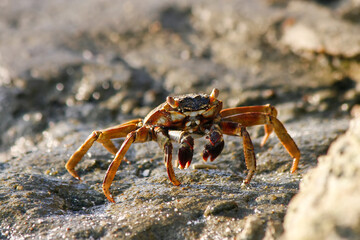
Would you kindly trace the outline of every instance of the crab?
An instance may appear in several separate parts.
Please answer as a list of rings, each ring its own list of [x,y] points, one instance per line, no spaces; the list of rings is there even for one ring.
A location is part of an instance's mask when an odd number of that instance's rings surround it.
[[[223,103],[218,98],[219,90],[214,88],[210,95],[204,94],[190,94],[172,97],[168,96],[165,102],[154,109],[143,119],[135,119],[116,126],[101,130],[93,131],[86,140],[69,159],[65,166],[69,173],[74,177],[81,180],[75,169],[76,166],[96,140],[100,143],[111,153],[115,156],[108,168],[102,185],[103,193],[110,202],[115,202],[110,192],[110,188],[117,171],[131,144],[152,141],[156,141],[164,153],[164,161],[169,179],[173,185],[177,186],[181,184],[174,174],[172,159],[173,142],[179,143],[178,162],[180,169],[188,168],[192,161],[194,145],[194,138],[206,136],[207,141],[202,156],[204,161],[216,159],[224,148],[223,134],[242,137],[245,161],[248,172],[243,182],[249,184],[256,170],[256,160],[253,144],[246,128],[255,125],[264,125],[265,133],[260,146],[264,145],[273,130],[293,160],[291,170],[293,174],[297,168],[300,157],[300,152],[296,144],[283,125],[277,118],[277,109],[271,105],[249,106],[222,109]],[[125,138],[119,150],[111,140],[117,138]]]

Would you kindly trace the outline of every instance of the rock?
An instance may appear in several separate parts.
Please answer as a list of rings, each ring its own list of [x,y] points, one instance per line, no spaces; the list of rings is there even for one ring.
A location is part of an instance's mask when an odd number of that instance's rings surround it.
[[[238,207],[238,205],[236,202],[230,201],[224,201],[226,202],[221,202],[212,204],[207,206],[206,210],[204,212],[204,216],[215,215],[217,215],[230,210],[234,209]]]
[[[348,46],[333,45],[344,57],[312,52],[312,58],[306,58],[294,51],[293,45],[279,42],[284,32],[281,26],[301,12],[298,23],[313,31],[312,24],[307,23],[307,16],[315,20],[319,9],[327,8],[319,14],[325,29],[330,29],[326,22],[352,30],[358,27],[356,21],[349,20],[334,7],[314,1],[264,1],[230,0],[225,4],[215,0],[198,1],[168,0],[127,0],[115,2],[110,0],[75,0],[70,4],[60,0],[48,1],[29,0],[25,1],[0,1],[0,130],[2,134],[0,144],[0,239],[42,238],[51,239],[67,238],[73,239],[233,239],[237,237],[249,239],[278,239],[283,231],[283,221],[289,202],[296,193],[303,174],[316,166],[316,159],[326,152],[331,142],[348,128],[349,109],[360,102],[358,87],[359,73],[357,59],[349,49],[358,37],[350,33],[345,34]],[[188,93],[209,93],[215,86],[219,89],[224,108],[246,105],[272,104],[279,110],[278,116],[299,147],[302,155],[298,170],[290,175],[291,158],[274,133],[263,148],[259,146],[264,133],[263,126],[248,127],[257,157],[257,171],[248,187],[241,184],[246,175],[241,138],[226,135],[224,150],[209,168],[178,170],[174,172],[183,185],[175,187],[169,182],[163,160],[163,152],[155,142],[138,143],[131,146],[117,172],[110,189],[117,203],[110,204],[102,193],[102,184],[106,171],[114,156],[96,141],[76,168],[82,179],[79,183],[63,167],[71,155],[88,137],[92,131],[114,126],[132,119],[146,116],[153,108],[165,101],[167,96]],[[200,138],[195,140],[193,163],[203,165],[202,152],[207,140]],[[331,46],[330,34],[319,32]],[[308,12],[293,8],[306,3]],[[178,144],[174,143],[174,163],[177,158]],[[119,147],[123,139],[114,139],[115,146]]]
[[[343,18],[345,19],[356,23],[357,22],[360,20],[360,1],[358,0],[346,0],[344,1],[340,1],[338,5],[337,3],[336,10],[336,12]]]
[[[327,155],[320,157],[318,166],[305,175],[300,187],[300,191],[290,203],[284,224],[285,232],[282,239],[357,239],[360,235],[360,225],[359,221],[360,217],[360,158],[359,154],[360,142],[360,117],[358,116],[350,122],[349,130],[335,141],[330,147]]]
[[[325,53],[332,56],[341,56],[347,58],[353,58],[360,54],[360,38],[359,34],[353,34],[360,32],[360,26],[343,20],[332,17],[330,9],[320,6],[316,6],[313,2],[299,1],[293,1],[288,5],[290,15],[283,25],[283,33],[280,40],[282,43],[290,47],[294,52],[299,53],[313,52],[320,53]]]
[[[252,215],[254,216],[249,217],[246,222],[245,225],[244,230],[238,235],[236,239],[242,240],[251,239],[263,239],[264,235],[262,230],[261,232],[260,229],[263,229],[265,224],[265,222],[261,217],[257,215]]]

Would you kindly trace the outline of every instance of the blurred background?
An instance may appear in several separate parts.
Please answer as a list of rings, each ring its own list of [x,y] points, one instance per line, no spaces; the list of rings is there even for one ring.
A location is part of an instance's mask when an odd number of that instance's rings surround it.
[[[70,3],[59,0],[49,2],[37,1],[11,1],[1,0],[1,10],[0,80],[1,86],[1,146],[4,151],[20,138],[30,136],[31,140],[48,127],[51,122],[66,121],[95,122],[104,121],[108,124],[121,121],[124,116],[143,117],[169,95],[197,92],[209,93],[213,87],[217,87],[226,107],[271,103],[277,106],[284,105],[295,114],[309,113],[314,114],[324,113],[324,118],[348,112],[351,107],[360,98],[356,85],[360,78],[358,57],[360,52],[359,15],[359,6],[353,1],[229,1],[225,3],[214,1],[149,1],[145,4],[141,1],[74,1]]]
[[[2,182],[3,220],[10,219],[2,228],[0,238],[43,234],[56,227],[33,227],[33,232],[20,215],[26,213],[32,218],[41,219],[52,211],[62,213],[87,208],[85,196],[72,196],[79,199],[75,209],[69,209],[75,200],[60,194],[66,207],[58,209],[52,201],[45,213],[34,211],[41,205],[25,204],[36,200],[26,195],[41,184],[48,193],[54,181],[47,178],[57,178],[62,189],[70,179],[63,167],[70,154],[83,142],[91,131],[118,124],[132,118],[144,117],[170,95],[201,92],[209,94],[214,87],[218,88],[225,108],[248,105],[273,104],[279,111],[279,119],[285,123],[303,153],[300,173],[305,173],[317,164],[317,157],[326,153],[330,143],[348,128],[351,111],[360,101],[360,2],[356,0],[288,0],[228,0],[224,1],[130,0],[126,1],[94,0],[53,1],[31,0],[0,0],[0,167]],[[259,127],[251,131],[260,163],[259,174],[275,171],[281,172],[290,168],[288,163],[271,167],[261,165],[269,155],[267,151],[280,151],[286,163],[289,157],[279,144],[274,150],[259,149],[258,144],[264,131]],[[104,161],[94,160],[83,173],[91,175],[94,169],[102,170],[86,185],[99,184],[111,158],[103,149],[95,147],[97,156]],[[287,206],[298,187],[299,177],[290,188],[293,192],[280,203],[284,205],[274,227],[275,239],[283,233],[282,224]],[[220,239],[236,237],[240,239],[245,236],[245,219],[238,232],[231,227],[227,236],[223,230],[212,234]],[[101,230],[93,234],[68,235],[74,237],[109,237],[114,231]],[[188,236],[185,230],[179,238],[208,238],[204,230],[196,230]],[[136,148],[130,154],[130,161],[135,162],[147,154]],[[96,206],[105,204],[97,187],[94,191]],[[267,229],[268,215],[253,224]],[[259,229],[260,234],[246,239],[261,239],[267,234]],[[161,160],[161,150],[146,149],[154,154]],[[256,208],[255,196],[247,210]],[[27,190],[20,186],[24,181],[29,183]],[[275,137],[269,142],[274,145],[279,142]],[[13,196],[19,196],[20,202],[14,203]],[[229,151],[242,145],[235,143]],[[243,170],[244,166],[235,166],[235,170]],[[243,212],[237,217],[251,216]],[[233,166],[224,159],[226,167]],[[17,214],[8,210],[17,208]],[[23,226],[16,230],[15,224]],[[241,150],[236,150],[239,158]],[[29,180],[30,175],[37,180]]]

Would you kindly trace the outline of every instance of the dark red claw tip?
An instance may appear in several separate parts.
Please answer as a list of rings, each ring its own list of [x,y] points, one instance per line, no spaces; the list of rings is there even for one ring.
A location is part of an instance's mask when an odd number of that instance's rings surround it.
[[[203,155],[203,160],[206,162],[209,156],[209,152],[205,149],[204,148]]]
[[[178,158],[179,162],[181,168],[185,168],[189,166],[190,166],[192,160],[193,154],[193,150],[191,148],[187,147],[181,147],[179,150],[178,154]]]
[[[214,146],[212,143],[208,144],[205,145],[205,148],[203,152],[203,157],[204,161],[207,161],[208,157],[210,157],[210,161],[214,161],[220,154],[222,151],[224,147],[224,141],[219,141],[221,142],[217,142]]]

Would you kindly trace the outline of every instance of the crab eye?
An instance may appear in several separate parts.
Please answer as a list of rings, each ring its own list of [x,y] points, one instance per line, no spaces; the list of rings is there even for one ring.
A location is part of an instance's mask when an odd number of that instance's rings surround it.
[[[214,100],[218,97],[219,93],[219,90],[216,88],[214,88],[211,93],[210,96],[210,103],[214,102]]]
[[[173,108],[178,108],[179,104],[178,100],[177,102],[173,97],[168,96],[166,99],[166,102]]]

